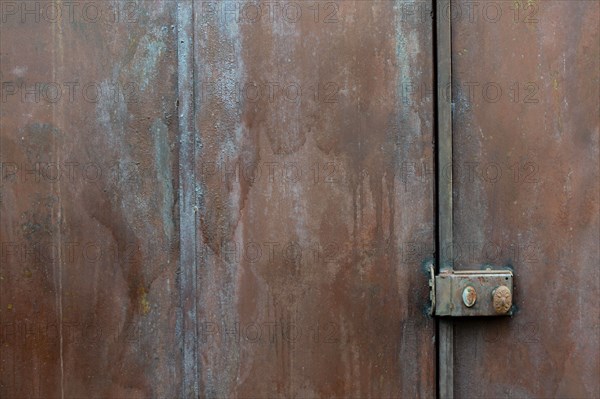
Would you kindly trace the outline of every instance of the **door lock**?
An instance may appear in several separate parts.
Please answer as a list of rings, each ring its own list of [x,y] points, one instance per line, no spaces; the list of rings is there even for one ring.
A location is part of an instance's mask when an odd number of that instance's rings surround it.
[[[483,270],[445,271],[435,276],[434,268],[430,265],[430,282],[431,315],[438,316],[451,316],[455,317],[466,316],[509,316],[513,314],[513,273],[509,270],[495,270],[489,269]]]

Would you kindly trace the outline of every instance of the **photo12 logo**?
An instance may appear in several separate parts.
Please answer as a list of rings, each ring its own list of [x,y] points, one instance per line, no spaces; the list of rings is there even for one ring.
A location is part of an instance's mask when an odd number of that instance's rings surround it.
[[[515,24],[535,24],[539,22],[539,5],[537,1],[522,0],[506,1],[455,1],[443,0],[434,3],[437,5],[435,12],[438,19],[464,24],[489,23],[498,23],[504,20],[510,21]],[[431,23],[434,13],[432,2],[428,1],[419,1],[413,2],[405,1],[401,1],[399,5],[401,20],[404,23]]]
[[[101,82],[80,82],[76,81],[58,82],[37,82],[11,81],[3,81],[0,86],[0,102],[5,103],[12,101],[19,101],[23,103],[49,103],[53,104],[61,102],[70,103],[74,103],[82,101],[89,103],[96,103],[103,101],[133,103],[139,102],[139,86],[134,82],[117,83]]]
[[[4,161],[0,159],[0,183],[5,185],[21,183],[68,183],[81,182],[90,183],[102,181],[109,181],[117,183],[121,183],[139,181],[142,177],[142,170],[140,167],[140,162],[132,162],[119,161],[112,164],[104,165],[93,162],[82,162],[75,160],[60,162],[38,162],[32,163]]]
[[[318,103],[337,103],[340,90],[340,86],[335,82],[318,82],[306,84],[292,81],[253,81],[243,82],[227,80],[221,81],[205,81],[201,83],[200,90],[200,96],[203,101],[218,100],[234,101],[237,103],[266,103],[270,104],[286,102],[291,103],[299,103],[303,100],[309,100]]]
[[[307,163],[298,161],[264,160],[266,161],[246,163],[241,161],[221,162],[205,161],[200,164],[200,175],[205,183],[217,182],[222,183],[245,182],[252,184],[263,182],[270,184],[288,184],[292,183],[307,184],[334,184],[343,182],[344,176],[341,163],[336,161],[328,161]]]
[[[339,2],[329,1],[237,1],[224,0],[226,1],[202,1],[201,6],[201,21],[215,20],[221,23],[257,24],[262,23],[274,23],[281,22],[292,24],[303,22],[309,22],[327,24],[339,23]]]
[[[438,88],[431,83],[427,82],[417,82],[405,80],[401,84],[401,94],[403,103],[408,105],[414,103],[418,103],[424,100],[433,101],[436,90],[438,96],[444,100],[453,101],[457,99],[463,99],[468,103],[481,103],[494,104],[498,103],[533,104],[540,104],[540,87],[538,83],[530,81],[525,82],[513,81],[506,82],[492,81],[470,81],[452,82],[452,84],[443,84]]]
[[[27,240],[23,241],[10,241],[0,242],[0,259],[4,265],[20,265],[20,271],[21,277],[29,278],[41,272],[46,263],[50,263],[60,261],[69,266],[80,266],[88,264],[105,263],[114,263],[133,264],[136,260],[136,256],[141,250],[140,245],[132,242],[116,245],[107,246],[104,243],[90,240],[84,241],[67,241],[60,243],[52,241],[36,241]],[[14,267],[14,272],[19,269]]]
[[[50,24],[65,22],[74,23],[113,23],[137,23],[140,16],[139,3],[131,1],[121,2],[99,1],[73,1],[69,0],[61,1],[2,1],[0,3],[0,24],[29,24],[34,23],[39,24],[43,23]]]

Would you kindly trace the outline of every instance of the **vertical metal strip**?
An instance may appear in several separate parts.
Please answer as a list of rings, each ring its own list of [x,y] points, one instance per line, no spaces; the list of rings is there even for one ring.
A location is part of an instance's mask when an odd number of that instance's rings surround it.
[[[181,398],[199,398],[198,367],[198,350],[197,307],[196,292],[197,272],[195,196],[195,143],[196,137],[195,124],[194,61],[194,13],[193,0],[179,0],[177,6],[178,78],[178,110],[180,147],[179,152],[179,192],[180,214],[180,268],[179,273],[180,295],[180,314],[178,320],[177,333],[182,345],[182,381]]]
[[[452,197],[452,94],[451,86],[452,70],[451,54],[452,50],[451,29],[451,0],[437,0],[436,5],[436,12],[437,104],[437,119],[438,123],[437,142],[437,190],[438,213],[437,217],[438,227],[438,263],[440,272],[453,271],[453,220]],[[438,380],[439,398],[444,399],[453,399],[453,379],[453,321],[440,319],[438,326]]]
[[[452,243],[453,239],[452,196],[452,170],[450,166],[452,162],[452,115],[451,64],[451,34],[450,19],[448,15],[451,0],[438,1],[437,32],[437,83],[438,93],[437,97],[438,143],[437,159],[438,163],[437,173],[438,183],[438,233],[440,261],[439,267],[441,271],[451,271],[453,267]]]

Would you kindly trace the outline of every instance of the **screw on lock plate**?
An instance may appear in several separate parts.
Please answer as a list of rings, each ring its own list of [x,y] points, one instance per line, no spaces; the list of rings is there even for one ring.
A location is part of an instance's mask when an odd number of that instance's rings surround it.
[[[468,286],[463,290],[462,297],[464,305],[470,308],[474,305],[477,299],[477,294],[475,289],[471,286]]]
[[[511,309],[512,305],[512,293],[510,289],[503,285],[498,287],[492,292],[493,300],[493,305],[495,310],[497,314],[505,314]]]

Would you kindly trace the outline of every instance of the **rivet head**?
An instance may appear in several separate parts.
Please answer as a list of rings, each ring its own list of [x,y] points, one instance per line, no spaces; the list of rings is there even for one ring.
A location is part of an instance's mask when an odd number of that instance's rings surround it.
[[[499,286],[492,292],[493,306],[497,314],[505,314],[509,311],[512,306],[512,294],[509,288],[505,286]]]
[[[477,297],[477,295],[475,290],[472,286],[468,286],[464,288],[462,295],[463,302],[465,306],[470,308],[471,307],[475,304]]]

